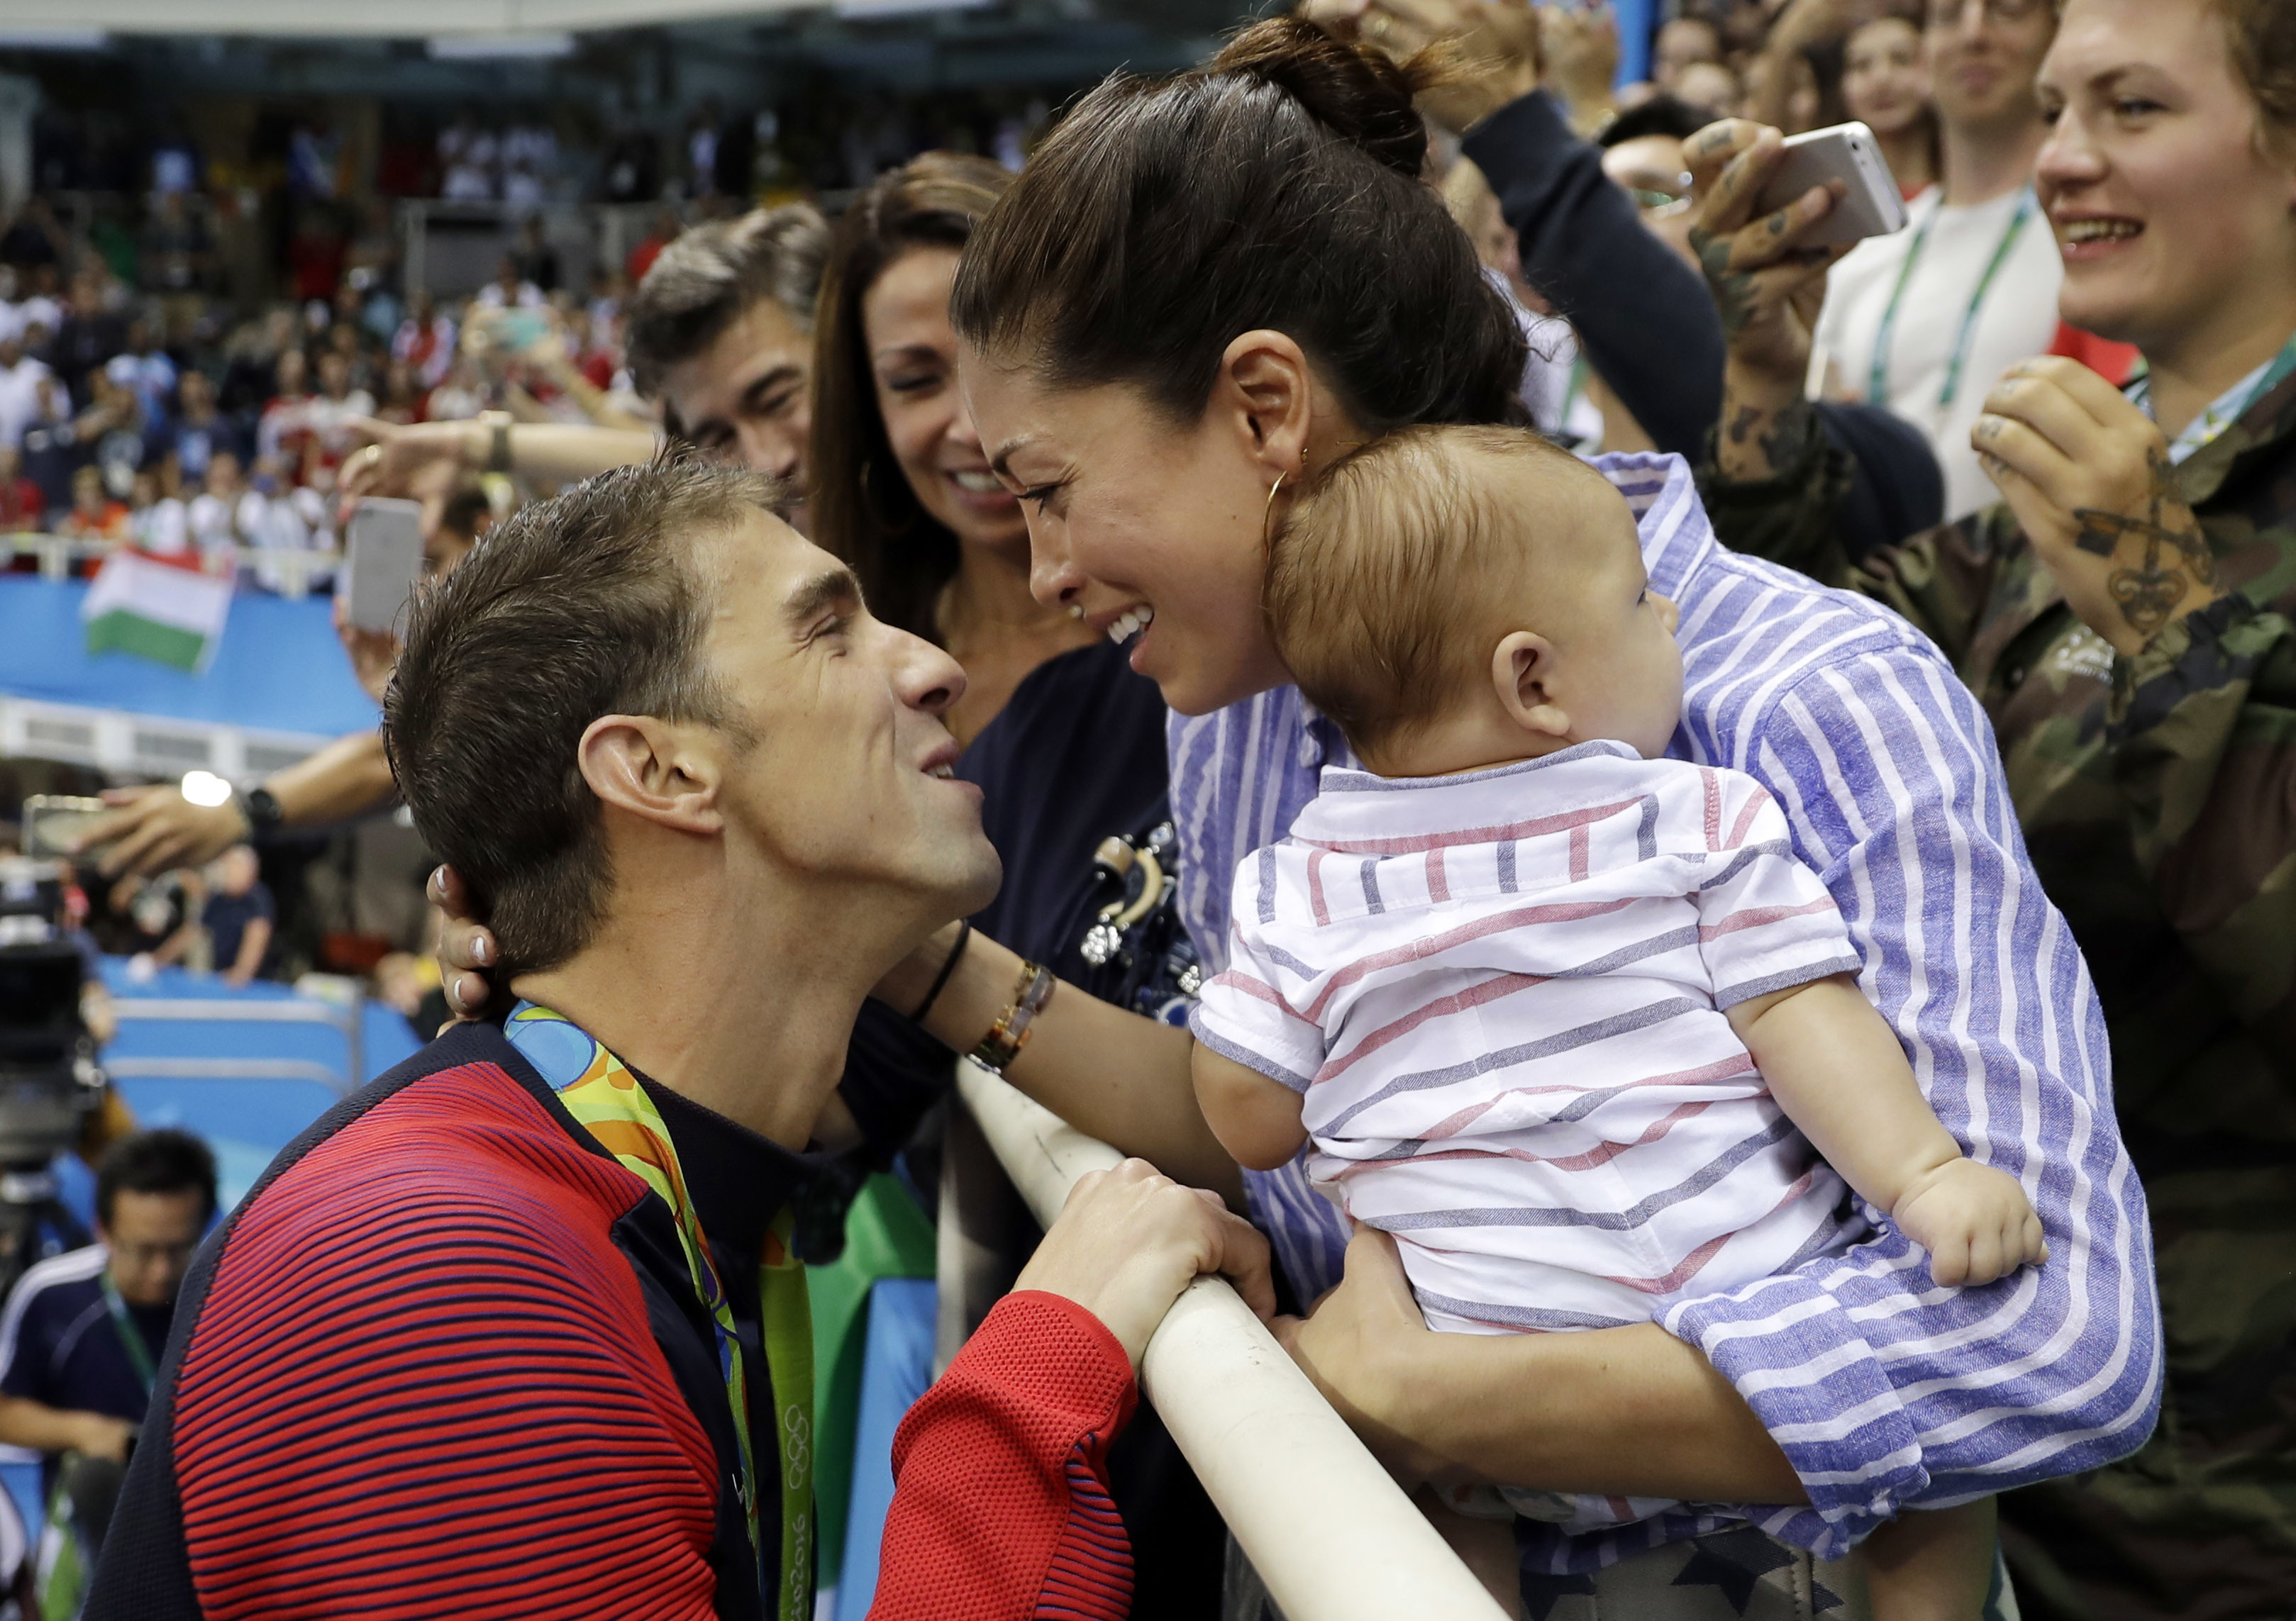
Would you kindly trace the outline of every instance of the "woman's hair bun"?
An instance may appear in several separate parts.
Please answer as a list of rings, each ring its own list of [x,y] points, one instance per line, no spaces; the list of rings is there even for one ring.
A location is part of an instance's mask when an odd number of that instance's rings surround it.
[[[1338,37],[1314,23],[1296,17],[1277,17],[1254,24],[1241,32],[1201,70],[1207,76],[1234,75],[1260,79],[1291,96],[1322,124],[1385,166],[1414,179],[1420,177],[1427,152],[1427,130],[1413,102],[1416,93],[1441,77],[1431,51],[1404,63]]]

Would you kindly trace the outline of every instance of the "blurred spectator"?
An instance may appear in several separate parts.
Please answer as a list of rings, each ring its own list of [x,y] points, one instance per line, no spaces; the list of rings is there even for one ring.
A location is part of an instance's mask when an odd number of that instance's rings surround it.
[[[96,1190],[97,1245],[53,1257],[28,1270],[10,1296],[0,1328],[0,1442],[42,1452],[44,1486],[52,1489],[64,1453],[121,1463],[143,1419],[172,1324],[176,1298],[193,1253],[217,1207],[213,1154],[197,1139],[176,1130],[136,1132],[114,1142],[98,1162]]]
[[[169,405],[177,389],[177,367],[158,343],[149,323],[139,317],[127,322],[122,351],[109,361],[105,369],[110,380],[134,397],[140,422],[150,433],[163,430],[167,422]]]
[[[373,413],[377,420],[396,424],[408,424],[421,420],[423,391],[412,368],[404,361],[392,359],[384,369],[382,390]]]
[[[391,357],[411,366],[423,389],[435,388],[444,378],[455,357],[457,338],[457,323],[437,308],[432,296],[427,290],[415,292],[409,302],[408,312],[391,341]]]
[[[275,366],[275,390],[263,408],[257,428],[256,446],[258,456],[291,455],[299,460],[302,438],[308,431],[308,408],[312,398],[308,385],[308,361],[300,348],[288,348],[280,354]]]
[[[506,253],[500,258],[496,279],[480,289],[473,300],[474,306],[486,308],[532,308],[544,307],[547,303],[542,289],[525,277],[514,255]]]
[[[14,533],[40,530],[46,501],[37,484],[23,475],[20,453],[13,445],[0,445],[0,531]]]
[[[60,283],[58,266],[47,262],[29,268],[30,289],[15,306],[12,324],[22,335],[26,350],[37,353],[45,347],[62,325],[67,310],[57,291]]]
[[[136,474],[129,521],[130,536],[139,549],[161,556],[181,555],[191,548],[187,506],[179,496],[164,490],[160,471],[144,470]]]
[[[630,251],[625,263],[625,276],[633,289],[642,282],[664,248],[680,233],[681,228],[675,210],[665,209],[656,213],[646,234]]]
[[[37,380],[33,411],[26,420],[21,438],[23,472],[39,487],[47,506],[53,510],[68,504],[71,499],[70,479],[79,459],[68,396],[61,381],[49,374]]]
[[[1848,116],[1865,122],[1873,131],[1908,201],[1937,180],[1939,173],[1939,129],[1932,99],[1919,8],[1908,5],[1864,22],[1850,32],[1845,43],[1842,94]]]
[[[429,392],[422,414],[423,421],[433,422],[471,420],[487,407],[488,396],[472,361],[466,356],[458,354],[452,363],[445,381]]]
[[[494,135],[479,127],[467,111],[439,134],[436,147],[442,174],[441,196],[448,200],[481,201],[492,199],[496,193],[496,176],[499,158],[499,143]]]
[[[1720,30],[1715,22],[1702,15],[1684,15],[1665,23],[1657,35],[1652,77],[1657,86],[1688,99],[1679,83],[1683,71],[1693,63],[1722,63],[1726,59]]]
[[[105,490],[102,475],[95,465],[84,465],[71,476],[72,504],[54,528],[54,533],[71,538],[114,541],[128,538],[128,509],[123,503],[111,499]]]
[[[1681,102],[1712,112],[1718,118],[1738,116],[1745,101],[1745,91],[1737,72],[1726,64],[1709,61],[1689,63],[1677,77],[1672,90]]]
[[[214,385],[203,372],[193,370],[184,373],[177,389],[177,412],[164,438],[165,448],[176,458],[182,478],[197,484],[204,479],[210,456],[218,449],[235,451],[239,448],[237,430],[221,415],[217,408]]]
[[[276,909],[268,888],[260,881],[258,863],[252,847],[239,843],[217,858],[208,872],[209,892],[197,925],[187,923],[152,954],[155,963],[164,966],[180,958],[191,946],[195,930],[205,937],[211,963],[228,985],[243,987],[260,975],[271,957]]]
[[[207,465],[202,492],[187,503],[187,523],[191,542],[207,555],[226,554],[247,538],[242,520],[242,507],[246,495],[239,457],[228,451],[216,450]]]
[[[12,449],[21,446],[25,430],[37,418],[41,382],[53,381],[53,373],[46,363],[25,354],[20,332],[0,327],[0,445]]]
[[[356,420],[373,416],[376,404],[372,393],[353,384],[350,358],[332,347],[318,356],[319,392],[306,402],[303,414],[304,429],[329,467],[336,465],[352,444],[351,423]],[[277,449],[283,458],[290,452],[284,444]],[[293,452],[299,463],[303,449],[299,445]]]
[[[107,287],[108,272],[94,266],[84,266],[73,273],[62,318],[51,341],[46,359],[73,389],[76,401],[86,398],[79,381],[125,348],[126,323],[112,307]]]

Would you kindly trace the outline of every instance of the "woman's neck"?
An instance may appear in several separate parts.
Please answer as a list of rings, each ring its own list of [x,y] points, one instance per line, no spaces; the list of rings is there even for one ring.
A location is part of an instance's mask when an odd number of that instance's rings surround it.
[[[966,669],[967,689],[945,718],[961,744],[967,745],[999,714],[1021,682],[1046,659],[1091,643],[1095,633],[1062,610],[1037,602],[1029,589],[1029,554],[980,545],[963,545],[957,571],[939,596],[934,610],[940,643]]]
[[[2144,348],[2153,417],[2164,434],[2173,440],[2217,399],[2254,371],[2273,360],[2296,333],[2296,287],[2273,288],[2275,307],[2269,310],[2232,310],[2180,341],[2147,343]]]

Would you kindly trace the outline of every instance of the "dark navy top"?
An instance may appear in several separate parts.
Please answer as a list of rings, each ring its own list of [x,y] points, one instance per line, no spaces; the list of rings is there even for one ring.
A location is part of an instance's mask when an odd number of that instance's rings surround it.
[[[40,1262],[23,1273],[0,1317],[0,1394],[28,1399],[59,1411],[95,1412],[141,1423],[145,1416],[150,1394],[123,1344],[102,1297],[100,1281],[108,1257],[102,1247],[87,1247]],[[164,1350],[175,1310],[172,1303],[159,1307],[127,1305],[128,1316],[140,1333],[153,1366]],[[44,1460],[44,1491],[53,1486],[53,1460]]]

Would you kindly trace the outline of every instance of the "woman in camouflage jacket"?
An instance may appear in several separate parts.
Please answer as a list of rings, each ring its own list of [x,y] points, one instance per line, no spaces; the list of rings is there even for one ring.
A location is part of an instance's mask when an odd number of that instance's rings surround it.
[[[1993,391],[1973,435],[2005,503],[1853,564],[1832,523],[1848,475],[1800,395],[1810,320],[1830,256],[1795,250],[1792,224],[1744,223],[1776,148],[1749,125],[1718,126],[1693,142],[1693,160],[1714,182],[1697,241],[1732,339],[1725,411],[1701,485],[1726,543],[1888,602],[1936,638],[1993,716],[2032,861],[2087,955],[2112,1032],[2120,1123],[2150,1196],[2168,1361],[2163,1414],[2152,1443],[2122,1464],[2004,1499],[2005,1537],[2027,1617],[2284,1617],[2296,1612],[2296,0],[2068,0],[2040,88],[2054,129],[2038,165],[2037,188],[2065,255],[2065,318],[2144,349],[2150,376],[2125,397],[2073,362],[2042,358],[2014,367]]]

